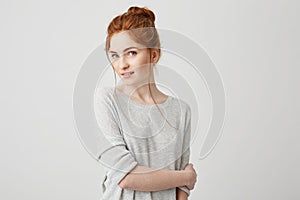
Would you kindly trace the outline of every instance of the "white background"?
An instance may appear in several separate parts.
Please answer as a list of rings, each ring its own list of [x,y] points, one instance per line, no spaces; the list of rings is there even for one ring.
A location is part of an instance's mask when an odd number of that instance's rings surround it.
[[[216,65],[223,79],[227,98],[227,117],[222,136],[212,153],[204,160],[196,160],[197,144],[192,147],[193,155],[192,160],[198,173],[198,181],[196,187],[191,193],[190,199],[221,200],[265,200],[300,199],[299,148],[300,118],[299,69],[300,36],[299,18],[300,2],[288,0],[210,1],[122,1],[118,0],[106,1],[6,1],[0,1],[1,36],[0,40],[1,88],[1,132],[0,198],[8,200],[59,199],[100,199],[100,179],[103,168],[86,151],[78,138],[73,120],[72,101],[73,89],[80,67],[89,54],[104,41],[108,23],[115,16],[124,12],[132,5],[147,6],[155,12],[157,18],[156,26],[182,32],[203,46]]]

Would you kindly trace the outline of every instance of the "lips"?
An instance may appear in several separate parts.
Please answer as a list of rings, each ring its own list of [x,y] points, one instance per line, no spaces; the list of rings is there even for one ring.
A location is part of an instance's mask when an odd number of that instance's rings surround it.
[[[134,72],[132,71],[130,72],[122,73],[121,75],[124,77],[128,77],[132,75]]]

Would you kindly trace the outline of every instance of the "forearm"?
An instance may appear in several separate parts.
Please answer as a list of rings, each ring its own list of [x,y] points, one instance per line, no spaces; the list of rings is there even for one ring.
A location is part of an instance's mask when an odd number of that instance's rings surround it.
[[[176,200],[187,200],[188,198],[188,197],[187,193],[182,190],[178,188],[176,188]]]
[[[119,184],[120,187],[126,189],[141,191],[159,191],[186,185],[186,184],[188,180],[187,173],[183,170],[158,170],[139,165],[136,167],[128,174],[125,177]]]

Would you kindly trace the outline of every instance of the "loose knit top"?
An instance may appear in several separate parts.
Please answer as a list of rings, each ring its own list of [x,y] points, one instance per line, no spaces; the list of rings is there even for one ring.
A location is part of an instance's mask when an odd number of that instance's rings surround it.
[[[99,146],[99,151],[98,159],[103,165],[105,173],[101,180],[102,200],[176,200],[176,188],[158,191],[139,191],[126,189],[122,189],[118,184],[126,175],[138,165],[149,167],[155,169],[183,170],[189,162],[190,152],[191,120],[191,110],[189,105],[184,101],[178,98],[172,96],[168,96],[167,100],[157,105],[161,111],[154,105],[140,103],[132,99],[124,93],[113,87],[103,87],[96,90],[94,98],[94,106],[95,116],[102,135],[106,145]],[[191,191],[185,186],[177,187],[184,191],[189,195]]]

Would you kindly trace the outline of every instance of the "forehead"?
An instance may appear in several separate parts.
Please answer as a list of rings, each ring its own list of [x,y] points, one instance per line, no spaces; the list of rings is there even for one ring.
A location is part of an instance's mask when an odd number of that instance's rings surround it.
[[[137,43],[133,40],[131,38],[128,32],[126,31],[122,31],[122,32],[115,34],[111,37],[110,43],[110,47],[109,50],[112,51],[119,52],[123,52],[123,50],[130,47],[145,48],[144,46],[138,43]]]

